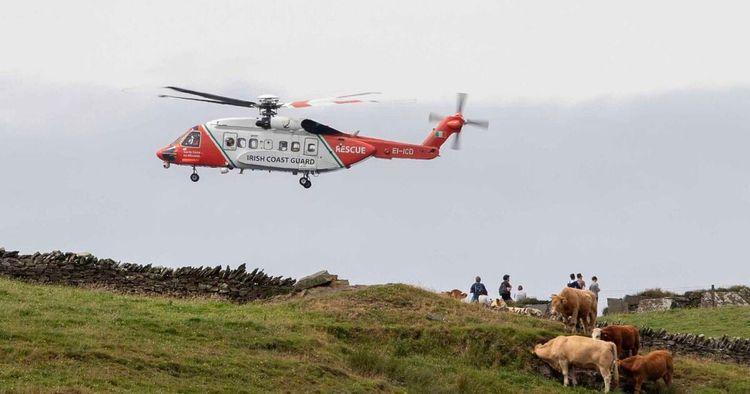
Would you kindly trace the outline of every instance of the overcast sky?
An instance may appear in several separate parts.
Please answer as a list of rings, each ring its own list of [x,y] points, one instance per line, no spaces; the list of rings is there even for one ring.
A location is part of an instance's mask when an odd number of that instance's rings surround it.
[[[250,2],[184,1],[142,5],[131,2],[14,2],[0,13],[0,147],[0,246],[26,252],[54,250],[89,251],[100,257],[165,266],[246,264],[264,268],[270,274],[298,277],[325,268],[357,283],[407,282],[438,290],[467,287],[478,273],[495,293],[504,272],[540,298],[560,289],[571,271],[600,276],[605,297],[657,286],[679,290],[695,286],[747,282],[750,272],[750,157],[750,55],[745,48],[750,32],[744,2],[621,2],[490,2],[460,4],[453,2]],[[295,111],[344,131],[420,143],[428,131],[427,112],[451,112],[457,91],[470,92],[466,116],[491,120],[490,131],[466,129],[461,152],[447,149],[434,161],[367,161],[359,166],[313,179],[313,189],[303,190],[292,175],[254,172],[242,175],[202,169],[199,184],[188,181],[189,168],[164,169],[153,153],[193,125],[220,117],[255,115],[241,109],[155,99],[156,87],[171,84],[251,99],[265,92],[296,99],[370,90],[385,91],[390,98],[416,98],[418,102]]]

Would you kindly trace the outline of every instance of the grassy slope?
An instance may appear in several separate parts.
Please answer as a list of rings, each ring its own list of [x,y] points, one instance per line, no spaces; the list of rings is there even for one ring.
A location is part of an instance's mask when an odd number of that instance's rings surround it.
[[[633,314],[621,314],[609,315],[600,319],[614,322],[618,321],[639,326],[646,325],[655,328],[662,328],[670,332],[683,333],[703,334],[707,336],[719,337],[726,335],[733,337],[750,337],[750,307],[727,306],[713,309],[700,308],[692,309],[676,309],[668,311]]]
[[[539,377],[528,369],[531,345],[539,339],[558,335],[558,326],[550,322],[485,310],[402,285],[391,285],[334,293],[307,299],[283,300],[239,306],[220,301],[198,300],[175,300],[117,295],[103,291],[32,285],[0,279],[0,391],[99,392],[103,391],[258,392],[270,391],[293,392],[526,392],[534,393],[583,392],[587,390],[563,389],[559,383]],[[677,389],[707,388],[733,392],[750,388],[748,369],[726,364],[698,362],[686,359],[677,363]],[[426,320],[427,312],[445,316],[445,322]]]

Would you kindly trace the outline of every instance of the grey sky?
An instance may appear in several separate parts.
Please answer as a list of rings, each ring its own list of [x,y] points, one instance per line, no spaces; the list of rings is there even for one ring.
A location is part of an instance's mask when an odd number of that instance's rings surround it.
[[[0,219],[0,245],[21,250],[84,250],[120,260],[175,266],[249,263],[272,274],[299,276],[324,268],[359,283],[408,282],[436,289],[467,288],[476,273],[495,291],[504,272],[542,298],[559,289],[571,271],[600,275],[604,297],[653,286],[672,288],[744,282],[750,273],[746,238],[750,225],[750,160],[746,152],[750,137],[750,62],[739,46],[750,28],[740,23],[740,4],[723,3],[704,9],[685,2],[615,6],[584,2],[574,8],[543,2],[456,7],[453,3],[366,6],[352,3],[275,2],[252,5],[210,2],[162,3],[148,8],[127,3],[75,3],[14,5],[0,16],[0,42],[5,49],[0,69]],[[426,113],[452,110],[455,90],[471,92],[466,116],[491,119],[489,132],[467,128],[460,153],[446,149],[441,158],[426,162],[369,160],[353,169],[321,176],[307,192],[290,175],[261,173],[219,175],[217,170],[202,170],[199,184],[188,182],[188,168],[163,169],[153,153],[193,124],[220,117],[254,115],[240,109],[156,99],[149,88],[170,83],[249,98],[266,91],[296,98],[378,89],[397,97],[418,97],[417,104],[358,106],[296,112],[343,130],[361,130],[362,134],[420,143],[430,128]]]

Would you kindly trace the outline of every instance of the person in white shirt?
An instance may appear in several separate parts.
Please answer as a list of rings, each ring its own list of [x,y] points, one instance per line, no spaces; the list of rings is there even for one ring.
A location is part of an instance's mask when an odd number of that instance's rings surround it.
[[[517,289],[517,293],[515,295],[515,301],[521,301],[526,299],[527,298],[527,294],[526,293],[523,289],[523,285],[519,285]]]

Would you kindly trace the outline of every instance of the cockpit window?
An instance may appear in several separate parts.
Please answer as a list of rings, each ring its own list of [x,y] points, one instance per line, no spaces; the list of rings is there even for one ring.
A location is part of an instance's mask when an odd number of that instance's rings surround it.
[[[200,132],[196,131],[192,131],[185,137],[181,144],[182,146],[189,147],[199,147],[200,145]]]

